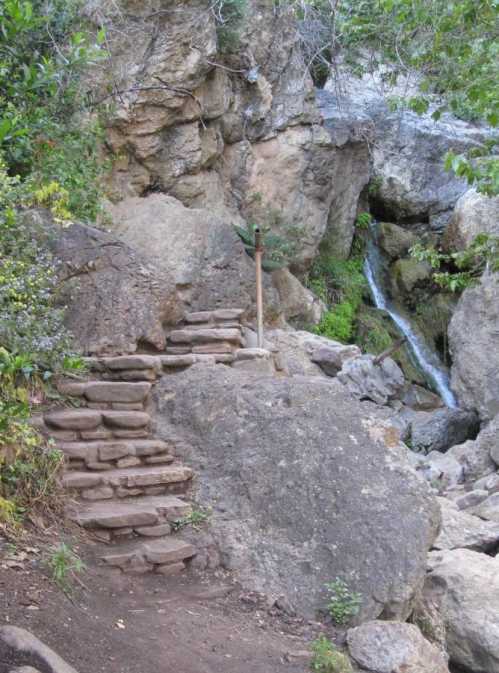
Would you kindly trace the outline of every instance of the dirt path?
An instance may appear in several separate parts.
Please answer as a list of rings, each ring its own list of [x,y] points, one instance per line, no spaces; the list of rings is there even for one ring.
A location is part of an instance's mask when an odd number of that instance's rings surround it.
[[[78,588],[71,601],[47,577],[40,561],[40,554],[29,554],[19,567],[7,567],[1,562],[2,550],[0,543],[0,622],[25,627],[52,647],[81,673],[224,673],[301,673],[310,670],[304,652],[317,632],[318,626],[304,623],[268,609],[257,597],[244,594],[225,574],[195,576],[189,572],[180,578],[166,578],[151,575],[141,576],[123,575],[95,566],[90,558],[89,567],[83,577],[87,589]],[[91,548],[85,545],[79,549],[81,556],[91,556]]]

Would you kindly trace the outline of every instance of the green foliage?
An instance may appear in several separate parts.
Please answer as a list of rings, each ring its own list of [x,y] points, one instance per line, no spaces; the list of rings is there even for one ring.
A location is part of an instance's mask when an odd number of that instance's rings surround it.
[[[335,624],[340,625],[346,625],[352,618],[358,614],[361,603],[361,594],[351,591],[347,583],[342,578],[336,578],[334,581],[324,584],[329,593],[329,601],[327,606],[327,610]]]
[[[215,17],[217,30],[218,48],[221,53],[228,54],[237,51],[240,43],[240,35],[247,9],[247,0],[216,0],[212,5],[212,11]]]
[[[85,570],[85,566],[83,562],[76,552],[66,543],[62,542],[59,546],[54,547],[46,561],[46,564],[51,573],[52,580],[66,593],[70,593],[71,589],[71,579]]]
[[[324,315],[319,325],[313,328],[313,332],[340,342],[350,343],[354,335],[356,316],[362,302],[363,294],[367,287],[362,268],[362,260],[357,258],[346,260],[339,260],[332,257],[319,257],[310,271],[306,280],[307,286],[311,289],[324,301],[328,304],[329,309]]]
[[[255,231],[259,228],[262,234],[263,254],[262,269],[269,272],[289,266],[300,247],[304,231],[299,227],[289,225],[283,221],[280,211],[273,209],[266,209],[261,216],[262,218],[259,224],[248,222],[245,228],[235,225],[235,229],[244,244],[246,252],[254,259],[255,251]],[[278,234],[276,230],[282,231],[284,235]]]
[[[353,673],[353,669],[349,659],[346,655],[338,651],[327,637],[321,634],[312,644],[312,660],[310,666],[311,670],[317,673]]]
[[[81,29],[78,18],[79,0],[5,0],[0,7],[0,519],[10,524],[34,506],[51,507],[57,495],[57,473],[62,463],[62,455],[44,442],[28,421],[33,405],[43,403],[47,382],[57,373],[81,368],[81,360],[72,352],[71,339],[63,325],[63,311],[57,304],[57,265],[42,243],[46,233],[24,212],[31,206],[45,206],[61,224],[75,217],[91,221],[99,211],[98,181],[105,167],[98,156],[99,128],[96,119],[87,119],[83,95],[79,87],[79,77],[84,67],[100,54],[99,44],[94,44]],[[102,43],[104,36],[100,33],[97,42]]]
[[[99,154],[98,147],[101,131],[97,120],[85,118],[85,97],[79,86],[79,78],[84,67],[102,55],[100,45],[105,37],[100,33],[96,45],[82,29],[78,18],[79,0],[54,0],[48,3],[43,0],[6,0],[0,8],[0,147],[11,174],[19,174],[32,193],[55,180],[68,194],[68,206],[73,216],[89,221],[95,219],[98,211],[98,180],[106,167]]]
[[[392,98],[391,103],[392,109],[405,107],[419,114],[432,111],[433,119],[438,120],[446,110],[467,119],[483,120],[495,128],[499,122],[499,80],[497,76],[499,8],[496,0],[353,0],[332,3],[318,0],[294,0],[299,16],[304,7],[315,7],[314,19],[319,28],[310,23],[310,35],[320,35],[322,40],[318,45],[315,38],[308,37],[316,53],[328,49],[342,65],[348,65],[354,74],[361,76],[367,72],[380,73],[386,85],[395,86],[399,80],[418,82],[419,92],[407,98]],[[481,191],[488,194],[499,192],[499,160],[490,147],[485,147],[481,157],[457,157],[451,154],[445,164],[465,177]]]
[[[208,521],[212,513],[211,509],[204,509],[193,509],[191,513],[188,515],[175,520],[172,523],[172,527],[174,531],[180,530],[186,526],[191,525],[194,529],[198,530],[202,524]]]
[[[361,212],[356,219],[355,226],[359,229],[364,230],[368,229],[372,221],[372,215],[368,212]]]
[[[476,282],[487,267],[494,271],[499,271],[499,237],[483,233],[476,236],[470,245],[464,250],[451,253],[446,253],[433,247],[426,247],[418,243],[410,249],[410,255],[418,261],[427,261],[434,271],[433,276],[434,281],[441,287],[452,292],[460,292]]]

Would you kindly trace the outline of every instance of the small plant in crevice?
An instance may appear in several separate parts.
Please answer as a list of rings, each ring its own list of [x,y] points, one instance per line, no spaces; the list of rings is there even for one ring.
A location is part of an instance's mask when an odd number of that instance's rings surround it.
[[[362,230],[367,230],[372,221],[372,215],[368,212],[361,212],[357,217],[355,223],[356,228]]]
[[[312,659],[310,665],[311,670],[317,673],[353,673],[353,669],[349,659],[346,655],[338,651],[330,640],[325,636],[321,634],[312,644]]]
[[[79,556],[69,544],[62,542],[58,546],[53,548],[46,560],[46,564],[51,574],[52,580],[66,593],[70,593],[72,581],[76,576],[85,570],[85,566],[82,560]]]
[[[253,259],[255,255],[255,233],[258,228],[262,233],[263,256],[262,265],[263,270],[269,272],[288,267],[299,249],[303,231],[300,227],[284,224],[278,211],[268,211],[266,220],[260,225],[248,222],[245,228],[235,225],[236,232],[242,241],[246,251]],[[278,234],[274,231],[278,227],[285,235]]]
[[[247,0],[215,0],[211,6],[211,10],[215,18],[218,47],[219,51],[223,54],[227,54],[235,52],[239,48],[241,31],[247,10]]]
[[[341,626],[345,625],[354,617],[358,614],[361,605],[362,599],[360,594],[351,590],[348,584],[341,578],[338,577],[333,581],[324,584],[329,594],[328,602],[326,609],[335,624]]]
[[[209,519],[212,513],[211,508],[202,509],[202,508],[198,509],[194,508],[191,513],[172,522],[172,529],[176,532],[187,526],[192,526],[195,530],[199,530],[202,524],[206,523]]]

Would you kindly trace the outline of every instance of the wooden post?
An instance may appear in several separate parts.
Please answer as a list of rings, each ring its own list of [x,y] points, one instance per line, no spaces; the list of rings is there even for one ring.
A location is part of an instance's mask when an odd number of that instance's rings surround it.
[[[261,231],[258,227],[255,231],[255,252],[256,274],[256,298],[258,347],[263,349],[264,345],[263,322],[263,298],[262,275],[262,266],[263,248]]]

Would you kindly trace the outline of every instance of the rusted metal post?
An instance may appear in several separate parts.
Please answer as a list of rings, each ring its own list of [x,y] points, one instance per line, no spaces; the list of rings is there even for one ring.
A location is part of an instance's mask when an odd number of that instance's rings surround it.
[[[262,264],[263,250],[262,235],[260,230],[258,227],[255,231],[255,252],[256,274],[256,298],[258,347],[263,348],[264,341],[263,326],[263,298],[262,275]]]

